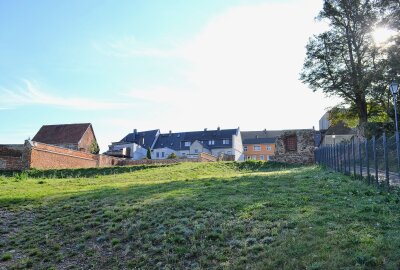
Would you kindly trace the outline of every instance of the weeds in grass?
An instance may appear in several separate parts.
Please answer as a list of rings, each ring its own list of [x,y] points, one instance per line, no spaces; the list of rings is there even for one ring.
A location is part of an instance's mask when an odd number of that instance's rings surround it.
[[[266,269],[396,269],[400,263],[400,253],[398,247],[400,240],[400,211],[398,194],[378,190],[345,176],[325,171],[318,167],[285,167],[280,164],[265,162],[247,162],[242,165],[234,162],[204,164],[199,163],[124,169],[84,170],[67,170],[47,172],[43,171],[33,173],[39,176],[16,182],[7,177],[0,189],[0,228],[1,232],[0,255],[12,250],[16,252],[6,263],[15,268],[31,267],[35,269],[62,268],[124,269],[129,268],[162,269],[207,269],[211,268]]]

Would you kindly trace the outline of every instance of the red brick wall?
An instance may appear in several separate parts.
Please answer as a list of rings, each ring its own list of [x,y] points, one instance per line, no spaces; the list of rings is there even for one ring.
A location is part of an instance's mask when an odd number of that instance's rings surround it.
[[[0,170],[22,170],[23,166],[23,163],[22,158],[24,149],[24,145],[20,144],[22,145],[0,145]]]
[[[80,142],[79,143],[78,147],[79,149],[77,150],[85,149],[82,151],[88,152],[91,144],[95,139],[94,132],[93,134],[93,129],[90,127],[89,127],[83,136]]]
[[[33,142],[33,146],[31,150],[31,157],[30,168],[44,169],[67,168],[83,168],[98,167],[98,156],[87,153],[45,144]]]

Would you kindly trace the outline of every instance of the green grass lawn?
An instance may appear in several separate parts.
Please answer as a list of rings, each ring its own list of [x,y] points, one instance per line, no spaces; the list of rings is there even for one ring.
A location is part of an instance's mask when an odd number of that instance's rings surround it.
[[[400,209],[399,196],[393,193],[388,194],[364,183],[336,173],[332,173],[315,166],[285,168],[271,163],[259,166],[254,163],[239,164],[233,163],[185,163],[177,165],[150,166],[98,169],[51,171],[35,171],[15,176],[0,176],[0,269],[114,269],[343,269],[398,269],[400,265]]]

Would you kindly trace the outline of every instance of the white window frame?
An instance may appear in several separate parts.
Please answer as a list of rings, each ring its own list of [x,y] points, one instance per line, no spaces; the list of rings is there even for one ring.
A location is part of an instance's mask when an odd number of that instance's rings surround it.
[[[245,145],[243,149],[246,153],[248,151],[248,147],[246,146]]]
[[[160,153],[158,152],[156,152],[156,158],[159,158],[160,157]]]
[[[266,148],[267,151],[271,151],[272,149],[273,148],[269,145],[267,145]]]
[[[187,141],[185,141],[184,144],[185,147],[190,147],[191,146],[191,142]]]
[[[223,143],[224,145],[228,145],[230,142],[230,140],[228,139],[223,139]]]
[[[252,160],[257,160],[257,156],[256,155],[252,155]]]
[[[269,161],[271,156],[269,155],[267,155],[267,161]]]
[[[165,156],[165,152],[161,152],[161,157],[164,158]]]
[[[264,155],[260,155],[260,160],[264,160]]]
[[[208,143],[210,145],[215,145],[215,140],[209,140]]]
[[[253,148],[254,151],[261,151],[261,146],[259,145],[254,145]],[[257,149],[256,150],[256,148],[257,148]]]

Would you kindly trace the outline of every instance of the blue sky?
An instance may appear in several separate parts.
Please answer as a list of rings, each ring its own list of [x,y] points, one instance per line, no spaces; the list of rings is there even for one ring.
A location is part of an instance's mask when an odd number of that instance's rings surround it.
[[[0,95],[0,143],[21,143],[29,137],[33,137],[42,124],[92,122],[103,152],[109,142],[118,140],[135,128],[139,130],[159,128],[163,131],[200,130],[204,128],[232,128],[240,126],[241,130],[305,128],[316,126],[325,108],[337,102],[312,92],[298,80],[308,38],[313,34],[323,30],[325,26],[315,22],[314,18],[322,6],[322,0],[310,0],[275,1],[267,0],[208,0],[98,1],[14,1],[0,0]]]

